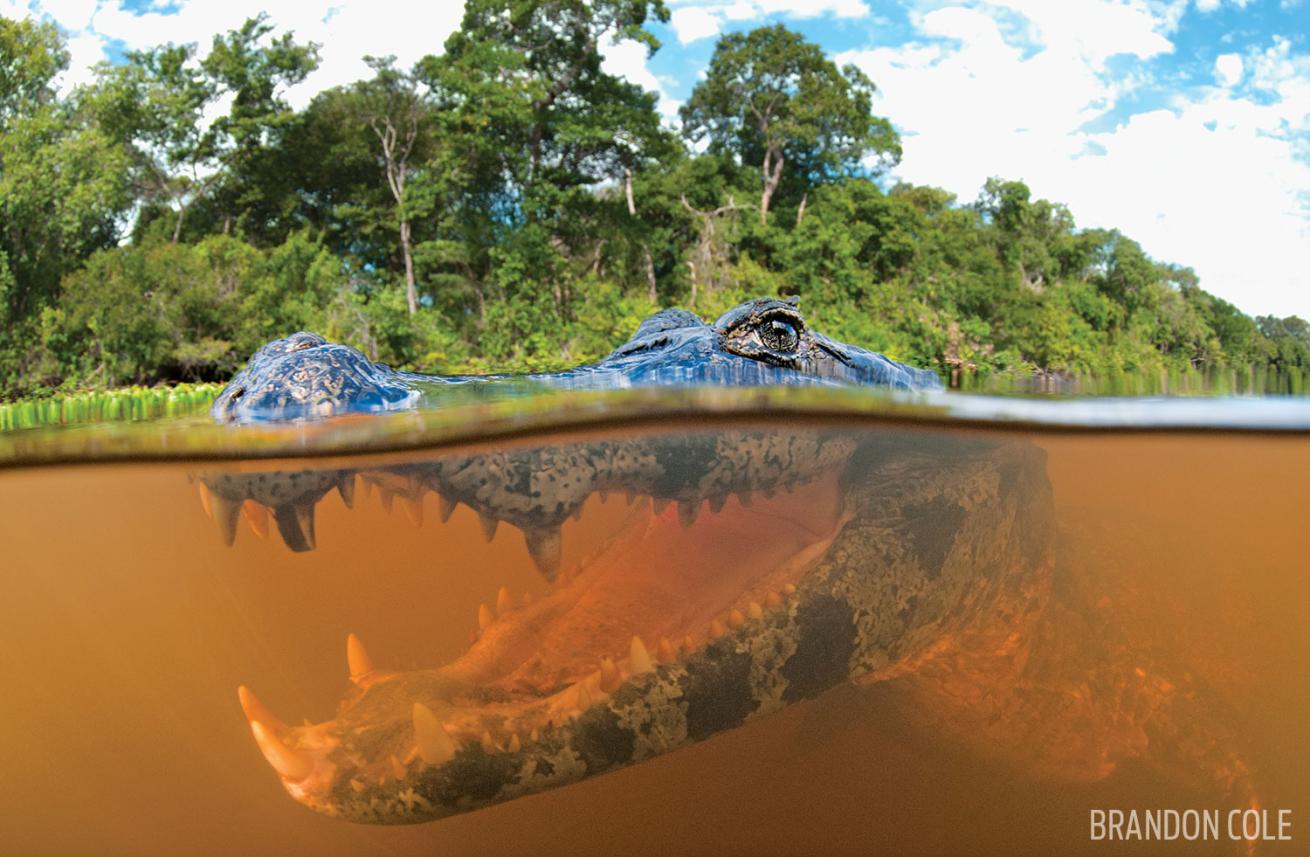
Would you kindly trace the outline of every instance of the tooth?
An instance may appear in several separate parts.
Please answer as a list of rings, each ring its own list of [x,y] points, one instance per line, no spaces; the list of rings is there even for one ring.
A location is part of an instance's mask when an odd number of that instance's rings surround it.
[[[347,508],[353,508],[357,482],[357,477],[355,473],[347,473],[342,475],[336,486],[338,491],[344,504]]]
[[[783,585],[782,590],[786,595],[793,595],[796,593],[797,589],[795,585],[791,583],[787,583]]]
[[[650,654],[639,636],[634,635],[630,644],[629,662],[632,673],[642,673],[652,671],[654,667]]]
[[[688,656],[695,651],[694,643],[690,635],[688,635],[683,638],[681,645],[682,649],[682,653],[684,657]]]
[[[729,627],[735,630],[741,627],[745,624],[745,617],[739,610],[734,608],[728,613],[727,623]]]
[[[652,509],[654,514],[658,516],[668,507],[672,500],[667,498],[652,498]]]
[[[601,503],[604,504],[608,501],[609,491],[605,489],[598,489],[597,493]]]
[[[726,503],[727,495],[718,495],[708,498],[708,506],[711,512],[716,514],[720,512]]]
[[[657,648],[656,655],[661,662],[669,663],[676,661],[677,657],[676,651],[667,637],[661,637],[658,643]]]
[[[443,764],[454,756],[457,748],[455,743],[434,714],[425,704],[415,702],[412,711],[412,720],[415,737],[415,743],[420,757],[428,765],[437,766]]]
[[[404,779],[408,774],[404,765],[393,753],[390,757],[391,770],[394,777],[399,780]]]
[[[439,493],[438,494],[439,517],[441,523],[447,523],[458,506],[458,501],[450,499]]]
[[[388,514],[392,513],[394,494],[391,490],[379,486],[379,495],[382,507]]]
[[[622,676],[612,658],[605,656],[600,663],[600,688],[607,693],[611,693],[619,687],[623,682]]]
[[[525,529],[523,532],[528,551],[538,570],[549,581],[553,581],[560,571],[562,546],[560,529],[556,528],[543,528],[541,529]]]
[[[204,482],[201,481],[197,483],[198,492],[202,508],[208,517],[213,518],[212,497],[210,490]]]
[[[357,793],[361,793],[367,789],[367,784],[356,778],[352,778],[349,780],[352,790]]]
[[[575,521],[580,522],[582,519],[582,514],[583,508],[580,504],[571,514],[571,518]]]
[[[772,499],[775,495],[776,491],[775,487],[763,488],[762,492],[766,499]]]
[[[245,519],[254,533],[261,538],[266,538],[269,530],[268,524],[269,516],[267,507],[253,500],[247,499],[242,505],[242,512]]]
[[[314,522],[314,507],[311,502],[297,505],[283,505],[274,509],[274,517],[281,535],[288,548],[296,552],[311,550],[315,547]]]
[[[720,620],[716,618],[710,623],[709,630],[709,637],[712,639],[716,639],[722,636],[726,633],[726,629],[724,625]]]
[[[770,591],[765,598],[765,606],[771,610],[775,610],[781,607],[783,603],[782,598],[775,591]]]
[[[540,740],[539,730],[535,727],[531,731],[529,737],[530,742],[534,743],[538,743]]]
[[[300,781],[309,775],[315,766],[312,758],[288,747],[263,725],[259,720],[251,722],[250,727],[257,744],[265,758],[278,774],[288,781]]]
[[[697,519],[699,512],[700,501],[679,501],[677,510],[679,521],[682,527],[690,527]]]
[[[636,501],[637,497],[637,492],[629,490],[625,492],[625,501],[626,505],[631,506]]]
[[[493,540],[498,528],[499,520],[493,516],[485,512],[478,512],[479,520],[485,540],[489,543]]]
[[[238,696],[243,711],[250,722],[262,722],[266,728],[274,732],[284,732],[288,727],[275,715],[245,686],[239,686],[238,691]]]
[[[243,502],[230,500],[218,494],[213,494],[211,500],[214,516],[219,529],[220,535],[225,545],[229,546],[233,545],[235,539],[238,520]]]
[[[416,526],[421,527],[423,522],[423,516],[422,493],[412,497],[408,496],[402,497],[402,503],[410,519]]]
[[[481,737],[481,746],[485,753],[494,753],[499,751],[499,747],[494,742],[489,732],[484,730]]]
[[[354,633],[349,633],[347,639],[346,647],[349,675],[351,681],[357,684],[368,675],[375,671],[375,667],[361,641]]]
[[[752,619],[761,619],[763,616],[763,610],[760,604],[755,601],[751,601],[748,606],[748,616]]]
[[[741,506],[748,508],[753,504],[753,491],[742,491],[738,493],[738,500]]]
[[[520,752],[522,746],[518,733],[513,733],[508,743],[506,748],[508,752],[515,753]]]
[[[360,492],[363,497],[367,498],[371,496],[375,486],[373,480],[365,477],[366,478],[361,478],[360,488]]]
[[[494,622],[494,617],[489,607],[484,603],[479,605],[478,614],[478,622],[479,630],[484,631]]]
[[[496,606],[496,611],[498,615],[503,615],[512,608],[509,590],[506,586],[502,586],[497,593]]]
[[[585,710],[591,707],[592,703],[592,696],[585,684],[581,682],[577,683],[576,699],[576,703],[579,709]]]

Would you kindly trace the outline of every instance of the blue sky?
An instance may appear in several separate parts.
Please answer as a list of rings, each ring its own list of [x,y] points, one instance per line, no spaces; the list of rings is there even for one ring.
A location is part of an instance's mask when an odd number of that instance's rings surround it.
[[[780,21],[803,33],[840,62],[854,62],[880,86],[876,109],[898,126],[906,153],[893,178],[944,187],[969,202],[989,175],[1026,180],[1036,195],[1068,204],[1080,226],[1118,227],[1157,258],[1194,267],[1206,288],[1253,314],[1310,314],[1310,0],[680,0],[671,0],[672,21],[654,28],[664,47],[650,59],[634,45],[607,45],[607,67],[659,93],[661,110],[671,122],[703,71],[719,34]],[[74,61],[65,85],[87,78],[86,67],[129,48],[168,42],[203,42],[263,10],[279,26],[322,44],[323,67],[288,96],[302,104],[316,91],[364,76],[363,55],[395,54],[404,64],[439,49],[461,16],[461,2],[416,4],[402,0],[318,0],[270,5],[262,0],[196,0],[162,3],[151,0],[0,0],[0,15],[49,17],[67,32]]]

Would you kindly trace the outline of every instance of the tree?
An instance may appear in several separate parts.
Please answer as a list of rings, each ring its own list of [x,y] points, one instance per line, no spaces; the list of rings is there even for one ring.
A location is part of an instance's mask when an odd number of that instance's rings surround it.
[[[57,30],[52,23],[38,23],[28,19],[14,20],[0,17],[0,129],[7,127],[15,118],[30,113],[39,106],[51,103],[55,98],[52,80],[67,67],[69,55]]]
[[[853,65],[840,69],[825,56],[821,48],[780,24],[720,37],[706,75],[681,110],[684,130],[694,142],[708,137],[711,149],[734,153],[743,163],[758,164],[761,172],[760,219],[764,224],[787,165],[802,182],[802,197],[811,186],[860,171],[869,156],[878,159],[876,167],[897,163],[901,151],[898,137],[888,121],[871,113],[872,82]]]
[[[414,267],[410,213],[407,207],[406,188],[414,169],[414,162],[424,154],[422,144],[426,142],[426,135],[421,139],[421,132],[426,130],[425,102],[415,78],[394,68],[394,57],[381,58],[367,57],[367,62],[375,73],[375,78],[356,86],[362,118],[378,139],[387,186],[395,202],[405,275],[407,308],[411,315],[417,311],[417,290]]]

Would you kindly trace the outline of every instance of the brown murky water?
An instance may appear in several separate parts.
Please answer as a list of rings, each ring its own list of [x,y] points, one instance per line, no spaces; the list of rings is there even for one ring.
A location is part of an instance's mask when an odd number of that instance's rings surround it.
[[[343,640],[353,631],[390,670],[437,666],[467,650],[480,604],[494,603],[500,586],[544,596],[548,588],[515,532],[485,543],[477,515],[463,505],[441,524],[437,497],[427,494],[417,526],[402,502],[385,512],[380,493],[359,493],[351,510],[334,491],[317,506],[317,549],[294,554],[274,533],[259,539],[243,522],[233,547],[224,547],[187,474],[216,465],[129,464],[0,470],[0,514],[7,547],[0,573],[0,753],[0,851],[9,854],[534,854],[1245,853],[1231,842],[1110,843],[1088,840],[1091,809],[1245,809],[1212,784],[1205,755],[1218,742],[1249,766],[1257,806],[1290,821],[1290,841],[1260,842],[1256,853],[1295,854],[1310,850],[1310,565],[1307,561],[1310,438],[1233,434],[1017,434],[1044,449],[1058,527],[1054,586],[1079,588],[1086,613],[1041,634],[1030,648],[1066,668],[1069,696],[1114,692],[1081,680],[1104,658],[1088,641],[1139,657],[1142,682],[1205,688],[1205,701],[1180,709],[1197,722],[1174,723],[1177,759],[1162,767],[1130,757],[1089,777],[1084,768],[1033,774],[1053,748],[1106,727],[1061,714],[1006,722],[1004,705],[981,726],[905,688],[914,675],[865,686],[846,685],[681,750],[573,785],[437,822],[391,827],[347,823],[311,812],[290,799],[253,741],[235,689],[246,684],[287,721],[330,719],[348,684]],[[565,523],[563,566],[577,565],[637,514],[618,495],[590,497],[580,520]],[[935,443],[942,430],[867,429]],[[690,531],[713,543],[716,516],[702,514]],[[1147,703],[1127,698],[1090,707],[1111,714]],[[985,709],[989,693],[985,676],[969,685]],[[1114,741],[1141,740],[1126,726]],[[282,469],[323,465],[284,460]]]

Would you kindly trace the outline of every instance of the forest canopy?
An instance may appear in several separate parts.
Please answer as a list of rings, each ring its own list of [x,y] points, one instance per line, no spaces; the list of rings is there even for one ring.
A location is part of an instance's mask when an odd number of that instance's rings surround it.
[[[874,82],[781,24],[722,36],[674,131],[660,120],[653,94],[604,70],[601,51],[609,38],[659,49],[648,23],[669,18],[660,0],[468,0],[461,28],[410,69],[387,57],[369,58],[370,78],[319,93],[303,110],[292,109],[285,93],[317,68],[319,48],[256,18],[204,45],[162,45],[99,67],[92,82],[61,95],[56,82],[70,60],[61,34],[51,24],[0,18],[0,397],[45,390],[228,377],[263,341],[301,329],[317,330],[394,366],[433,372],[556,368],[602,357],[655,308],[680,304],[709,317],[749,296],[796,295],[817,327],[834,336],[937,371],[955,384],[995,375],[1310,370],[1310,325],[1300,318],[1251,318],[1203,289],[1192,269],[1154,260],[1118,230],[1079,229],[1066,206],[1034,197],[1023,182],[993,178],[976,200],[961,201],[938,188],[891,183],[886,174],[902,154],[894,119],[873,114]]]

